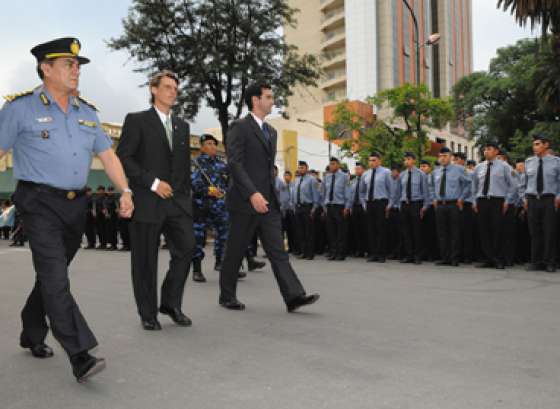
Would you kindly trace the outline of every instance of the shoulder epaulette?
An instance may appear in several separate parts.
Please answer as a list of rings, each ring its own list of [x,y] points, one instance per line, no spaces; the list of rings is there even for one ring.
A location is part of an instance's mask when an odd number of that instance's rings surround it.
[[[87,105],[96,111],[98,111],[98,108],[92,103],[81,96],[78,97],[79,100]]]
[[[4,99],[8,102],[12,102],[17,99],[24,96],[30,95],[35,91],[32,89],[26,91],[9,95],[4,96]]]

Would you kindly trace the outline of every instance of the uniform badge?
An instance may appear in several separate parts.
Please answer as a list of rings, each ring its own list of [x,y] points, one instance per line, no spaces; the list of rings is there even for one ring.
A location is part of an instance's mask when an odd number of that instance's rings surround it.
[[[45,117],[36,118],[36,121],[39,123],[49,123],[53,121],[53,118],[49,116]]]
[[[69,191],[66,196],[68,200],[74,200],[76,197],[76,193],[73,191]]]
[[[49,137],[49,131],[47,130],[43,130],[42,129],[41,134],[42,139],[49,139],[50,135]]]
[[[97,123],[94,121],[89,121],[81,119],[78,121],[80,125],[84,125],[84,126],[92,128],[96,128],[97,127]]]
[[[80,46],[78,42],[79,41],[74,40],[71,44],[70,46],[70,50],[73,55],[78,55],[80,51]]]
[[[40,96],[41,102],[42,100],[43,105],[47,106],[50,105],[50,100],[48,98],[45,93],[41,93]]]

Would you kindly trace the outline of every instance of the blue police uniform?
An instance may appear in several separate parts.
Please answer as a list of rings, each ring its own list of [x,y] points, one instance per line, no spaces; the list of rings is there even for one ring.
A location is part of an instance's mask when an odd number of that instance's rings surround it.
[[[295,181],[292,192],[292,202],[294,209],[296,224],[297,249],[302,253],[303,257],[310,259],[314,257],[315,237],[314,221],[311,217],[311,212],[317,209],[322,203],[319,185],[316,179],[310,173],[303,176],[298,176]]]
[[[350,208],[351,204],[350,194],[349,175],[338,169],[336,172],[326,174],[324,178],[324,206],[326,210],[326,225],[329,242],[329,250],[331,259],[343,260],[346,255],[347,224],[344,214],[344,208]]]
[[[224,197],[218,198],[208,195],[209,191],[210,183],[207,178],[208,177],[213,185],[223,192],[227,190],[228,173],[227,166],[222,160],[217,157],[212,157],[202,152],[196,159],[197,166],[195,166],[191,176],[194,203],[196,216],[193,224],[196,243],[196,247],[193,259],[201,260],[205,257],[204,248],[207,228],[210,227],[214,229],[214,254],[217,262],[221,261],[228,233],[228,215]]]
[[[41,86],[31,91],[7,98],[8,101],[0,112],[0,149],[5,151],[13,149],[14,165],[14,176],[19,182],[14,197],[16,205],[21,213],[30,240],[37,280],[22,313],[23,329],[20,345],[27,347],[43,343],[48,331],[45,315],[49,317],[50,326],[55,337],[72,358],[95,347],[97,342],[70,292],[67,266],[72,260],[80,245],[86,222],[87,200],[84,191],[93,155],[110,149],[111,141],[103,132],[94,107],[81,98],[70,96],[67,112],[63,111],[45,88]]]

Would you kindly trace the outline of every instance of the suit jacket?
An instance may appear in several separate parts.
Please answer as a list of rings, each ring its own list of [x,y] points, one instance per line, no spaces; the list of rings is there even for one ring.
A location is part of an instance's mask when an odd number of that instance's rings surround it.
[[[190,130],[188,124],[176,116],[172,114],[173,138],[173,151],[169,145],[164,127],[154,107],[145,111],[128,114],[125,119],[120,140],[117,149],[117,154],[121,160],[131,188],[133,192],[135,209],[132,220],[149,223],[156,223],[161,214],[160,209],[165,201],[150,189],[156,178],[171,184],[174,194],[170,200],[174,201],[186,214],[192,216],[190,140]]]
[[[262,130],[252,116],[250,113],[244,118],[231,123],[227,136],[227,148],[228,164],[230,171],[230,178],[226,202],[228,210],[232,212],[240,212],[252,214],[257,214],[249,200],[252,194],[259,191],[269,203],[269,206],[278,206],[279,200],[275,187],[274,167],[276,154],[277,132],[269,124],[270,141],[267,140]]]

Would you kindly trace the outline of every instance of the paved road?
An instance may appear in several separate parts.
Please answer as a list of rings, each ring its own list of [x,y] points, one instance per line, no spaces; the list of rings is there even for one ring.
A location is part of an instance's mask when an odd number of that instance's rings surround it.
[[[32,266],[28,249],[9,249],[3,241],[0,245],[0,401],[1,409],[64,408],[129,409],[221,408],[236,409],[299,408],[474,409],[498,408],[511,409],[559,409],[560,403],[560,275],[528,273],[520,269],[502,271],[462,268],[450,270],[432,265],[368,264],[362,261],[330,262],[323,260],[293,262],[307,289],[321,292],[321,302],[297,314],[286,314],[269,268],[251,274],[239,289],[239,297],[249,308],[244,312],[225,311],[217,306],[217,274],[209,271],[207,284],[188,283],[183,310],[195,321],[192,328],[178,328],[162,316],[163,332],[151,333],[141,330],[131,295],[128,254],[80,250],[71,272],[72,290],[101,344],[95,354],[108,358],[108,369],[84,386],[74,382],[67,359],[52,337],[48,339],[57,354],[50,360],[38,361],[17,346],[20,324],[18,314],[33,281]],[[168,256],[162,251],[160,263],[163,270]],[[209,269],[211,260],[203,265]]]

